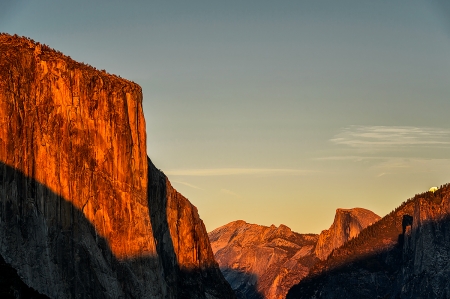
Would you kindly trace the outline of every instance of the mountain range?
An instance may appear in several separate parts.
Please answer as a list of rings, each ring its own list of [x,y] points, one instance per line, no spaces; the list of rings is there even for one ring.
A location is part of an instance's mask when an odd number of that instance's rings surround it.
[[[0,298],[36,298],[116,298],[215,299],[374,298],[450,298],[450,183],[416,195],[382,218],[363,208],[337,209],[333,223],[319,234],[296,233],[284,225],[266,227],[237,220],[218,228],[208,234],[197,209],[188,199],[174,189],[166,175],[147,157],[145,123],[142,106],[143,95],[140,85],[85,64],[77,62],[48,46],[17,35],[0,34]]]
[[[450,183],[442,186],[434,192],[429,191],[419,194],[403,203],[393,211],[371,226],[362,231],[358,236],[332,252],[327,259],[316,264],[310,271],[307,277],[289,291],[286,299],[301,298],[440,298],[450,298],[450,288],[448,283],[450,276],[450,217]]]
[[[333,249],[337,248],[358,235],[360,231],[380,219],[379,216],[368,210],[360,208],[352,209],[337,209],[334,221],[330,228],[321,232],[320,235],[314,234],[299,234],[284,225],[268,227],[254,224],[249,224],[243,221],[236,221],[220,227],[209,233],[210,242],[216,259],[225,277],[239,298],[247,298],[256,299],[260,298],[273,299],[279,299],[284,298],[291,287],[301,281],[309,272],[312,267],[322,259],[326,258]]]

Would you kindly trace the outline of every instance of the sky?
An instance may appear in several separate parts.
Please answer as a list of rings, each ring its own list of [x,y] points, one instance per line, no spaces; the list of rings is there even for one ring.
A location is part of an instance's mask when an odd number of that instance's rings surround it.
[[[407,199],[432,187],[450,182],[450,2],[443,0],[359,0],[213,1],[81,0],[77,1],[43,0],[38,1],[2,0],[0,4],[0,31],[29,37],[54,48],[75,59],[138,83],[143,88],[143,102],[147,128],[147,151],[153,162],[168,176],[174,187],[197,207],[208,231],[238,219],[263,225],[284,224],[299,233],[318,233],[332,224],[336,208],[362,207],[384,216]]]

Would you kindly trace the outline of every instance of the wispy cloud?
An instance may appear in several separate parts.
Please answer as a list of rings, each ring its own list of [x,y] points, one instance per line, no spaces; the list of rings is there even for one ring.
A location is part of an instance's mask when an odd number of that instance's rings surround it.
[[[171,170],[164,172],[169,176],[219,176],[242,175],[305,175],[313,172],[308,170],[294,169],[281,169],[259,168],[213,168],[211,169],[187,169]]]
[[[205,190],[199,187],[186,182],[180,181],[173,181],[171,182],[180,184],[196,189],[201,190]]]
[[[432,172],[432,171],[448,169],[450,166],[450,159],[436,159],[414,158],[392,158],[384,161],[372,167],[375,169],[384,170],[388,170],[389,173],[394,171],[399,172],[399,171],[410,172]]]
[[[367,149],[367,148],[374,149],[401,147],[421,146],[436,147],[450,147],[450,129],[440,128],[425,128],[405,126],[351,126],[344,129],[330,140],[332,142],[339,145],[346,145],[354,148]]]
[[[392,157],[377,156],[379,157],[371,156],[359,156],[351,155],[349,156],[332,156],[324,157],[314,158],[314,160],[323,161],[357,161],[376,160],[383,160],[391,158]]]
[[[242,197],[238,194],[230,190],[226,189],[221,189],[220,191],[223,193],[239,198],[240,198]]]

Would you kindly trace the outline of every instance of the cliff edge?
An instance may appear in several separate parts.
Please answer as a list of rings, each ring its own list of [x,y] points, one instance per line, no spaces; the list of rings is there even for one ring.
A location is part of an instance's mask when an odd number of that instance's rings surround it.
[[[8,267],[12,267],[25,285],[50,298],[234,298],[229,285],[224,281],[212,256],[205,229],[195,208],[173,189],[165,176],[157,170],[147,158],[145,124],[142,108],[142,90],[137,84],[77,62],[50,48],[26,38],[0,34],[0,255]],[[211,286],[200,290],[191,286],[197,283]],[[165,181],[154,185],[154,176],[164,177]],[[173,251],[167,250],[165,244],[170,241],[173,245]],[[192,282],[183,285],[179,280]]]

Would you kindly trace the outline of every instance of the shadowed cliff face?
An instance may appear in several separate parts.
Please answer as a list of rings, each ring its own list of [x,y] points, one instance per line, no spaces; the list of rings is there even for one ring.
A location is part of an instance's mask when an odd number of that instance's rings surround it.
[[[119,260],[113,253],[106,239],[100,236],[95,228],[79,209],[44,185],[5,164],[0,162],[0,245],[1,255],[9,265],[16,270],[18,275],[26,285],[51,298],[177,298],[169,293],[167,285],[163,279],[158,257],[140,257]]]
[[[317,264],[306,278],[290,290],[286,298],[393,298],[450,298],[450,288],[448,282],[450,275],[449,263],[450,259],[450,185],[447,184],[434,193],[430,192],[423,193],[404,203],[394,211],[360,233],[360,235],[332,253],[328,259]]]
[[[209,233],[212,248],[223,274],[239,298],[283,298],[291,286],[297,283],[308,273],[309,269],[317,260],[314,254],[314,250],[318,235],[311,234],[300,234],[293,232],[285,225],[267,227],[253,224],[249,224],[243,221],[235,221],[219,228]]]
[[[173,189],[165,176],[147,160],[141,90],[138,85],[75,62],[59,53],[26,39],[2,34],[0,40],[0,253],[8,265],[16,271],[21,281],[41,293],[53,298],[235,298],[214,261],[205,229],[195,207]]]
[[[178,298],[203,298],[206,294],[206,298],[235,298],[235,295],[221,273],[212,251],[203,221],[199,217],[196,207],[173,188],[165,175],[155,167],[149,159],[149,204],[151,212],[151,218],[154,234],[157,241],[156,247],[161,259],[164,270],[164,278],[176,293]]]
[[[327,230],[322,231],[319,237],[315,251],[317,257],[322,260],[326,259],[332,250],[341,246],[349,240],[356,237],[363,229],[379,220],[381,218],[374,213],[368,210],[360,208],[355,208],[351,209],[337,209],[336,212],[334,221],[330,228]]]
[[[0,255],[0,298],[5,299],[25,298],[34,299],[48,299],[48,297],[40,294],[36,291],[26,285],[18,275],[16,270],[5,262],[3,258]]]

